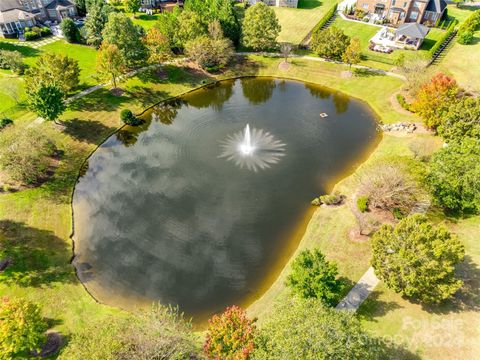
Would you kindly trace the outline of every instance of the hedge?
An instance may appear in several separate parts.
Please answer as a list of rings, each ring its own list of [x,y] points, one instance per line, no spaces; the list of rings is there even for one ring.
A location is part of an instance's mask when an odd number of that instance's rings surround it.
[[[451,22],[444,35],[436,42],[434,46],[430,49],[428,54],[430,58],[434,58],[433,57],[437,51],[445,42],[455,30],[455,27],[458,22],[459,21],[455,19],[455,20]]]
[[[468,44],[472,44],[474,36],[474,32],[480,28],[480,10],[477,10],[468,17],[465,21],[460,27],[458,31],[458,42],[465,45]]]
[[[334,15],[337,10],[337,8],[338,4],[334,4],[330,10],[323,16],[315,26],[312,31],[312,34],[320,30]]]

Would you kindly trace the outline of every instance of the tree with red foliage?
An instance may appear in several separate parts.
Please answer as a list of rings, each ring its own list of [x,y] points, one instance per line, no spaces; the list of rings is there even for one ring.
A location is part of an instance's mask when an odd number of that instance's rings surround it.
[[[254,349],[254,337],[256,329],[254,321],[247,318],[246,313],[243,309],[237,306],[230,306],[220,315],[214,315],[209,321],[208,331],[204,345],[204,350],[208,358],[215,359],[247,360]]]
[[[443,116],[456,101],[460,91],[460,89],[455,79],[442,73],[438,73],[428,82],[422,86],[417,94],[415,101],[412,104],[412,109],[423,118],[425,125],[430,128],[435,128],[441,124]]]

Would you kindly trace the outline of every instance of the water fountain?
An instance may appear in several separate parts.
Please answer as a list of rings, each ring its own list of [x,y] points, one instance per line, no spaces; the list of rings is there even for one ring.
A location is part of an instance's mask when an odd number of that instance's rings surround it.
[[[261,129],[250,128],[248,123],[244,130],[236,133],[228,137],[221,145],[223,151],[220,157],[232,161],[241,168],[246,168],[253,171],[258,171],[258,169],[265,169],[279,162],[281,157],[285,156],[285,144],[278,140],[271,134]]]

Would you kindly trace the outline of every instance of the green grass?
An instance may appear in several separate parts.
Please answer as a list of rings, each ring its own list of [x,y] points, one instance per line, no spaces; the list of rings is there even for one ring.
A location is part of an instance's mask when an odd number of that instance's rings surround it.
[[[351,37],[355,37],[359,38],[361,45],[363,54],[368,57],[362,63],[363,65],[381,68],[382,69],[388,69],[392,67],[396,59],[398,59],[401,54],[404,54],[407,59],[409,58],[427,56],[429,51],[441,37],[444,31],[436,28],[431,28],[421,47],[418,51],[408,50],[396,50],[390,54],[386,54],[369,50],[368,47],[370,39],[380,30],[380,27],[373,26],[368,24],[358,23],[344,20],[338,16],[331,26],[334,26],[344,31],[344,33]]]
[[[338,0],[300,0],[297,8],[273,7],[282,29],[278,39],[279,42],[289,42],[295,44],[300,44],[323,16]]]

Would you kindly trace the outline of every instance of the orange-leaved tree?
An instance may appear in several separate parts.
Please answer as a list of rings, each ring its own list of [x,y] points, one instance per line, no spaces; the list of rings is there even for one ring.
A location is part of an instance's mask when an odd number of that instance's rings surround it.
[[[412,109],[423,119],[426,126],[430,128],[435,128],[441,124],[442,118],[451,106],[456,102],[460,92],[460,88],[454,78],[448,76],[442,73],[438,73],[428,82],[423,85],[418,92],[414,101],[412,104]]]
[[[204,351],[208,358],[215,359],[223,359],[246,360],[254,349],[254,338],[256,329],[253,320],[248,319],[244,310],[236,305],[226,308],[225,312],[219,315],[214,315],[209,321],[208,331],[204,345]]]

